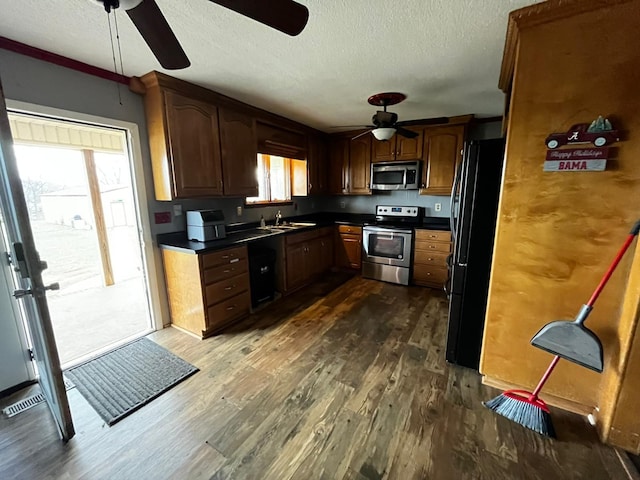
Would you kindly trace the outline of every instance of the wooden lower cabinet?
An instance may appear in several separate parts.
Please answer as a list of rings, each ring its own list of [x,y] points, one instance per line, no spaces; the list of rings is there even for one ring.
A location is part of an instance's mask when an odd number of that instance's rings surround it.
[[[288,294],[310,283],[314,278],[330,269],[333,265],[333,230],[331,226],[287,235],[283,241],[283,253],[282,257],[284,264],[280,267],[285,276],[280,283],[284,293]]]
[[[447,231],[429,230],[417,229],[415,237],[414,252],[413,277],[413,283],[419,285],[441,289],[443,288],[448,279],[448,272],[446,260],[451,250],[451,234]]]
[[[357,270],[361,270],[362,248],[362,227],[347,225],[338,225],[336,231],[335,264],[341,268],[347,268]]]
[[[243,246],[198,255],[166,249],[162,250],[166,283],[172,324],[203,338],[213,334],[248,314],[250,310],[250,298],[247,247]]]

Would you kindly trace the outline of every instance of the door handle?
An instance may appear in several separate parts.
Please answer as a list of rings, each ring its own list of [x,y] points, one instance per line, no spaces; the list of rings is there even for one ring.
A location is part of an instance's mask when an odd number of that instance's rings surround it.
[[[39,289],[19,289],[14,291],[13,296],[17,299],[23,298],[27,295],[32,295],[39,290],[43,292],[49,290],[60,290],[60,286],[58,282],[56,282],[49,285]]]

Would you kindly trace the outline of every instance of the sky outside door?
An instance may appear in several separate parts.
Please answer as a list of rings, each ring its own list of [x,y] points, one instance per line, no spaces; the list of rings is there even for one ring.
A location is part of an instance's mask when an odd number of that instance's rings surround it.
[[[48,294],[50,310],[62,365],[73,364],[123,342],[149,332],[152,326],[138,223],[135,211],[130,162],[126,148],[126,133],[121,130],[60,122],[12,113],[10,118],[15,144],[15,152],[35,241],[41,256],[48,260],[48,267],[43,274],[44,282],[58,282],[61,289]]]

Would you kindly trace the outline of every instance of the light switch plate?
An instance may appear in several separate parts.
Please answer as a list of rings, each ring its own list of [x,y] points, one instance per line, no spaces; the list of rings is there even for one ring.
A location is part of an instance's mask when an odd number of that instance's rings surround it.
[[[241,207],[240,205],[236,207],[237,216],[242,216],[243,212],[242,205]]]
[[[173,205],[173,212],[174,216],[180,216],[183,214],[182,205],[180,204],[177,204]]]

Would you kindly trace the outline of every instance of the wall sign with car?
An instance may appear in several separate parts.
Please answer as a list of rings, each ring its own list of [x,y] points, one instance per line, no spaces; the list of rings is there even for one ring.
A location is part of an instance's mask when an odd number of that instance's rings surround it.
[[[608,119],[600,116],[592,122],[573,125],[567,132],[557,133],[552,133],[545,139],[545,143],[548,148],[543,170],[548,171],[604,171],[606,167],[606,162],[609,157],[610,150],[609,145],[619,140],[619,131],[615,130]],[[560,148],[566,146],[572,146],[578,144],[592,144],[581,148]]]

